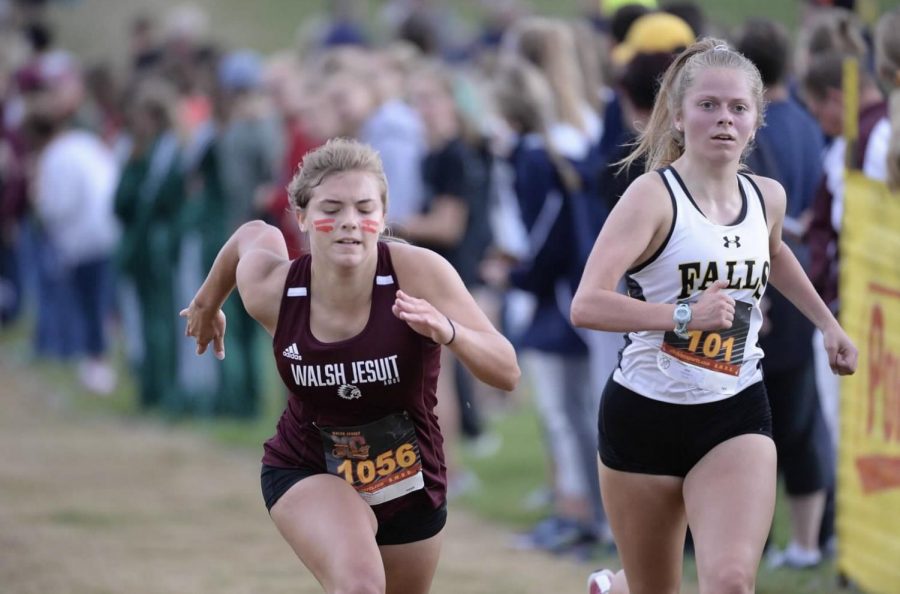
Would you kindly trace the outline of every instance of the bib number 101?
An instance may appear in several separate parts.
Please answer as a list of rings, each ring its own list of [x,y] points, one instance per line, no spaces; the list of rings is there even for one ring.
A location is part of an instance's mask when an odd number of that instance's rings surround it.
[[[692,353],[697,353],[700,348],[704,357],[714,359],[718,359],[724,348],[724,354],[723,358],[724,362],[731,362],[735,341],[735,337],[731,336],[723,340],[722,336],[716,332],[690,331],[690,338],[686,349]]]
[[[395,472],[399,468],[409,468],[416,463],[417,457],[412,444],[406,443],[397,448],[379,454],[374,461],[369,459],[356,461],[346,458],[337,468],[337,472],[343,476],[348,483],[352,484],[357,481],[363,485],[369,484],[379,477],[386,477]]]

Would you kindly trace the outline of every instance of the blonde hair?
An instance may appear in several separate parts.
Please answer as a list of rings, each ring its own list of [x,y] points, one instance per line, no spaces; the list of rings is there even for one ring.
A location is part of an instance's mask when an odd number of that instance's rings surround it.
[[[573,38],[581,77],[584,82],[585,100],[595,110],[600,114],[605,106],[601,98],[601,90],[603,86],[603,62],[605,50],[598,35],[590,24],[584,20],[568,22]]]
[[[885,90],[889,92],[889,107],[890,135],[887,158],[887,184],[894,191],[900,190],[900,37],[896,34],[900,26],[900,8],[896,8],[884,14],[879,20],[875,33],[875,59],[876,69],[879,79],[883,82]]]
[[[369,145],[348,138],[336,138],[328,141],[323,145],[306,153],[297,172],[289,184],[287,189],[290,202],[295,209],[304,210],[307,206],[316,187],[322,184],[329,175],[345,172],[364,172],[372,174],[378,182],[383,209],[386,214],[388,203],[388,186],[381,159],[378,153]]]
[[[546,78],[534,65],[519,58],[509,56],[500,60],[493,74],[494,98],[501,116],[506,120],[522,135],[531,133],[538,134],[543,140],[545,149],[567,191],[571,192],[578,191],[581,187],[581,179],[573,165],[558,153],[549,136],[549,130],[554,120],[554,97]]]
[[[554,120],[555,102],[549,84],[537,68],[524,60],[514,57],[503,57],[496,65],[491,75],[491,82],[493,89],[493,96],[501,116],[513,126],[519,134],[535,133],[545,134]]]
[[[546,78],[554,95],[556,112],[560,121],[570,124],[580,130],[587,130],[582,109],[587,102],[583,79],[581,78],[578,56],[572,31],[563,23],[546,17],[529,17],[517,22],[507,34],[504,43],[518,54],[539,68]]]
[[[760,74],[755,65],[744,56],[731,48],[721,39],[708,38],[690,45],[677,57],[665,72],[655,104],[645,130],[640,133],[634,149],[628,156],[617,163],[624,169],[646,155],[645,171],[651,171],[670,164],[684,153],[684,135],[673,127],[673,118],[681,113],[684,97],[694,82],[698,71],[714,68],[727,68],[741,71],[746,74],[757,111],[756,128],[760,127],[764,120],[764,89]]]

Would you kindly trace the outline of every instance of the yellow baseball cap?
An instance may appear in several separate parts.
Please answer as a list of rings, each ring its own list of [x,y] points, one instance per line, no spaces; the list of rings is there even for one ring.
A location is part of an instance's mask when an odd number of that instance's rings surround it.
[[[628,30],[624,41],[614,48],[612,54],[612,61],[619,65],[627,64],[636,53],[648,53],[671,52],[691,45],[695,40],[695,34],[689,25],[682,19],[674,15],[663,12],[653,12],[637,18]]]

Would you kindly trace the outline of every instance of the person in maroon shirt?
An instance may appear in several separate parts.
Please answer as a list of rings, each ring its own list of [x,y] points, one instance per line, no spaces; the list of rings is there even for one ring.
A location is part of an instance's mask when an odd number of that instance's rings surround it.
[[[310,233],[310,254],[289,261],[283,236],[278,229],[255,220],[240,227],[221,250],[205,281],[182,316],[187,318],[186,336],[196,338],[198,355],[212,343],[217,358],[224,358],[225,319],[221,306],[236,284],[247,311],[273,336],[273,347],[279,373],[292,394],[274,435],[265,445],[262,475],[263,496],[279,531],[327,592],[425,593],[429,590],[438,560],[446,514],[446,478],[440,429],[433,411],[441,345],[449,348],[479,380],[506,391],[514,388],[520,375],[513,347],[488,321],[451,265],[435,252],[402,243],[382,241],[387,205],[387,186],[379,155],[365,144],[338,138],[308,154],[288,190],[300,228]]]
[[[812,216],[805,237],[810,253],[810,277],[822,297],[835,313],[839,312],[838,275],[840,258],[839,247],[840,224],[843,210],[844,163],[826,158],[824,174],[813,199]],[[817,119],[826,135],[836,139],[842,137],[844,130],[843,62],[848,55],[839,51],[830,51],[813,57],[804,77],[803,84],[806,101],[813,116]],[[857,136],[852,162],[854,168],[862,168],[872,131],[887,112],[887,105],[872,74],[865,69],[865,55],[856,57],[859,63],[858,113]],[[840,215],[836,216],[836,209],[840,209]]]

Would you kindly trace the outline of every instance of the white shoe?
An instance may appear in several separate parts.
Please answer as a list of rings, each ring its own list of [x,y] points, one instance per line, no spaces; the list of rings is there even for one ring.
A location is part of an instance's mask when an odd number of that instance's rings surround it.
[[[447,496],[448,500],[454,500],[461,496],[471,494],[481,489],[481,482],[475,473],[468,470],[464,469],[452,474],[452,476],[448,475],[447,482]]]
[[[809,550],[792,541],[783,551],[774,551],[768,555],[768,563],[771,568],[786,567],[796,569],[803,569],[815,567],[822,562],[822,553],[817,549]]]
[[[483,459],[492,457],[499,452],[502,446],[503,442],[502,436],[496,433],[484,431],[479,436],[464,443],[464,446],[471,456],[477,459]]]
[[[602,569],[591,574],[588,579],[588,594],[608,594],[611,592],[612,582],[614,576],[613,572],[607,569]]]
[[[116,373],[112,366],[103,361],[92,360],[88,359],[81,362],[78,367],[78,373],[80,381],[84,387],[95,394],[106,396],[111,394],[115,389],[117,381]]]

